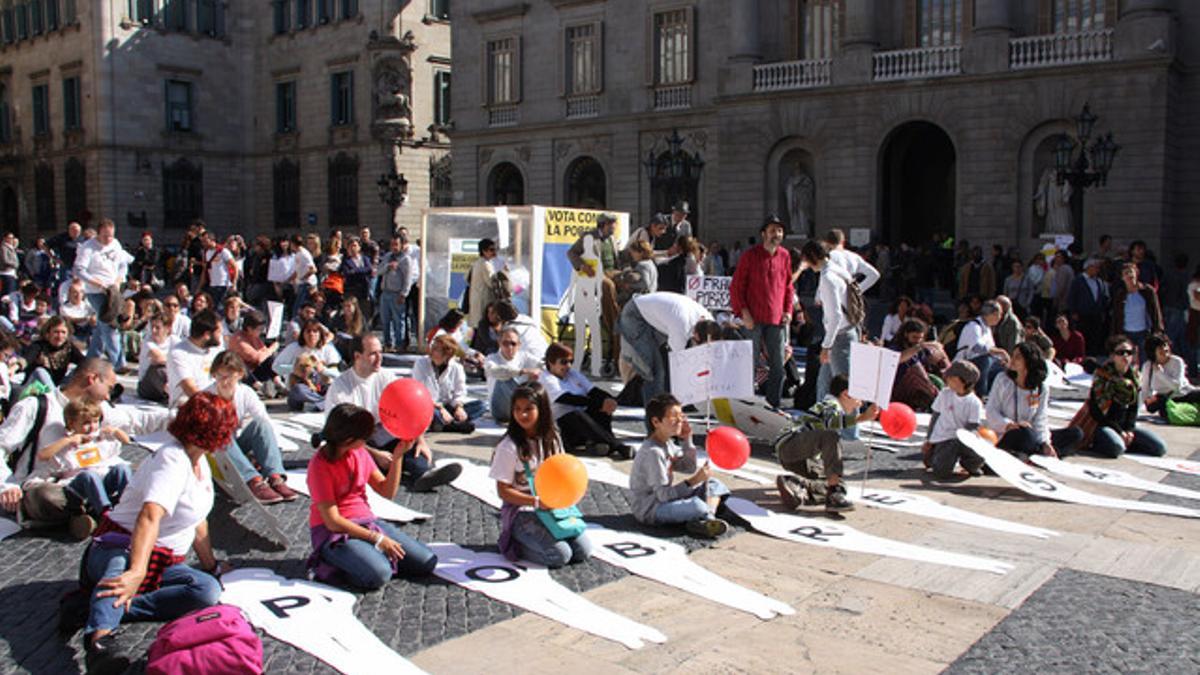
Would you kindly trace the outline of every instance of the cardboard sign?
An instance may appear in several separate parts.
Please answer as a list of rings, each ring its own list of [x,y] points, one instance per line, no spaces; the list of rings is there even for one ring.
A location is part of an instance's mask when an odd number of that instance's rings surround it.
[[[278,338],[281,332],[284,307],[282,303],[274,301],[267,301],[269,321],[268,319],[268,328],[266,334],[266,339],[270,340]]]
[[[1054,531],[983,515],[939,503],[927,497],[906,492],[892,491],[868,487],[865,491],[860,483],[846,482],[847,497],[854,502],[873,508],[897,511],[997,531],[1045,539],[1060,534]]]
[[[668,639],[659,631],[598,606],[554,581],[546,568],[526,562],[514,563],[497,553],[473,551],[448,543],[434,543],[429,546],[439,558],[434,574],[459,586],[597,636],[618,642],[631,649],[640,649],[646,642],[663,643]]]
[[[854,398],[875,403],[882,409],[886,409],[889,403],[899,362],[900,353],[889,349],[862,343],[852,343],[851,348],[849,382],[849,393]]]
[[[982,457],[998,476],[1027,494],[1042,498],[1099,507],[1196,518],[1200,518],[1200,510],[1154,503],[1106,497],[1067,486],[1058,482],[1024,463],[969,431],[960,430],[956,433],[958,439]]]
[[[380,495],[368,486],[366,492],[368,506],[376,517],[388,521],[405,523],[420,520],[427,520],[431,515],[410,509]],[[306,471],[290,471],[286,473],[288,487],[311,498],[306,479]]]
[[[863,228],[850,228],[849,233],[849,245],[854,248],[860,248],[866,246],[870,243],[871,233],[871,228]]]
[[[734,583],[698,565],[691,560],[682,546],[668,541],[640,534],[612,530],[593,525],[588,528],[588,535],[595,545],[593,557],[642,577],[648,578],[717,603],[753,614],[764,621],[780,615],[792,615],[796,612],[788,605]]]
[[[686,295],[710,311],[732,311],[730,297],[730,288],[733,277],[723,276],[688,275],[686,281]]]
[[[726,506],[759,532],[777,538],[798,543],[850,551],[977,570],[1003,575],[1013,568],[1011,564],[985,558],[949,552],[888,539],[867,534],[824,518],[805,517],[800,515],[774,513],[742,498],[732,497],[726,500]]]
[[[680,351],[672,351],[669,355],[671,393],[685,405],[723,398],[754,399],[753,364],[753,342],[746,340],[713,342]]]
[[[1178,472],[1193,475],[1200,476],[1200,462],[1186,459],[1167,457],[1155,457],[1131,454],[1125,454],[1124,457],[1138,462],[1145,465],[1164,470]]]
[[[765,405],[756,401],[731,399],[718,399],[713,401],[713,411],[718,420],[725,424],[733,426],[743,432],[747,437],[767,442],[773,442],[784,432],[790,429],[794,423],[788,415],[770,409]]]
[[[1060,476],[1118,487],[1169,495],[1182,498],[1200,500],[1200,492],[1142,479],[1122,471],[1089,465],[1069,463],[1053,457],[1035,455],[1029,458],[1032,462],[1052,473]]]
[[[274,283],[288,283],[294,271],[295,260],[291,254],[285,257],[274,257],[270,259],[268,267],[268,281]]]
[[[392,650],[356,618],[354,612],[357,595],[317,582],[284,578],[265,568],[246,568],[232,571],[222,576],[221,602],[237,606],[245,613],[251,624],[278,639],[308,653],[342,673],[357,675],[385,672],[390,674],[413,675],[425,672]]]

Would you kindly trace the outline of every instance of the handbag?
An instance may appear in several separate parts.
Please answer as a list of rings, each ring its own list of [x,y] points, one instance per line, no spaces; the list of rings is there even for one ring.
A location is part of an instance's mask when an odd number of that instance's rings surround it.
[[[553,537],[560,541],[572,539],[581,535],[587,530],[587,524],[583,519],[581,511],[575,506],[565,508],[555,509],[535,509],[535,514]],[[536,496],[536,490],[534,486],[534,478],[527,461],[522,460],[526,479],[532,495]]]

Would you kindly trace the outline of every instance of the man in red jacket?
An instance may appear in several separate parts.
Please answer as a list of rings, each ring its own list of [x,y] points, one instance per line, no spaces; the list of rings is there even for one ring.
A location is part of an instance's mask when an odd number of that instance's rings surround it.
[[[739,260],[730,288],[731,305],[734,315],[740,317],[746,328],[752,332],[756,354],[765,354],[768,362],[769,373],[765,386],[765,394],[768,404],[776,408],[780,406],[784,376],[784,358],[786,343],[786,329],[790,322],[794,300],[791,284],[791,261],[789,253],[782,243],[786,229],[778,217],[770,215],[760,229],[761,244],[745,251]]]

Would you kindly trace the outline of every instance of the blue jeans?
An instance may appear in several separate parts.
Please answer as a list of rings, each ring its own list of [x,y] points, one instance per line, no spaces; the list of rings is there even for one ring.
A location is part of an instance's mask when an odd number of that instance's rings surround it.
[[[1123,440],[1116,430],[1109,427],[1102,427],[1097,429],[1094,435],[1091,450],[1098,455],[1111,458],[1117,458],[1126,451],[1134,453],[1160,457],[1165,455],[1167,450],[1166,445],[1163,440],[1151,431],[1135,427],[1133,441],[1126,447]]]
[[[94,328],[89,343],[87,357],[105,356],[115,368],[120,369],[125,367],[125,359],[118,329],[102,321],[98,321]],[[107,299],[107,294],[101,293],[88,293],[86,298],[98,315],[102,313]]]
[[[665,336],[650,325],[642,316],[635,303],[629,302],[622,311],[617,323],[618,331],[628,344],[632,352],[630,362],[634,370],[643,380],[642,392],[643,400],[647,402],[656,395],[667,391],[666,370],[661,351],[661,346],[665,341]]]
[[[512,536],[518,545],[521,558],[549,568],[558,568],[572,562],[581,562],[591,557],[593,546],[586,532],[570,540],[558,540],[554,538],[534,513],[530,511],[521,511],[516,516],[512,525]]]
[[[689,497],[662,503],[657,506],[654,513],[655,523],[664,525],[685,523],[697,520],[712,519],[714,515],[706,499],[713,497],[720,497],[730,494],[729,490],[719,481],[715,479],[710,479],[705,483],[694,487]]]
[[[275,432],[270,425],[254,420],[236,437],[226,449],[229,459],[234,465],[243,481],[247,482],[259,476],[259,472],[251,462],[248,455],[252,455],[261,468],[263,476],[281,475],[285,472]]]
[[[971,363],[976,366],[979,372],[979,378],[975,386],[974,391],[981,398],[988,395],[991,386],[996,376],[1005,369],[996,357],[990,354],[986,354],[970,359]]]
[[[500,380],[494,383],[489,403],[489,411],[492,417],[498,422],[507,422],[511,416],[511,400],[513,392],[521,385],[514,379]]]
[[[168,621],[198,609],[211,606],[218,603],[222,589],[219,582],[211,575],[183,564],[178,564],[167,568],[163,573],[160,588],[147,594],[135,596],[128,611],[123,607],[113,607],[113,597],[96,597],[102,589],[97,587],[92,590],[90,609],[84,635],[100,630],[115,630],[124,619]],[[94,582],[120,575],[128,569],[130,552],[126,549],[104,547],[92,544],[87,550],[85,561],[87,576]]]
[[[764,387],[764,394],[768,404],[776,409],[780,406],[784,380],[784,355],[786,344],[786,327],[782,325],[756,324],[752,332],[755,354],[760,355],[765,353],[769,371]]]
[[[830,383],[833,377],[840,375],[848,376],[850,367],[850,355],[851,345],[859,340],[859,332],[857,328],[852,328],[837,335],[830,350],[829,364],[822,364],[818,375],[816,395],[816,400],[821,401],[828,395]]]
[[[357,539],[349,539],[326,544],[321,548],[320,556],[323,561],[339,569],[351,585],[368,590],[375,590],[386,584],[393,576],[392,563],[383,552],[377,550],[371,542]],[[397,562],[396,574],[410,578],[428,576],[436,567],[437,557],[427,546],[400,531],[386,521],[376,520],[376,524],[387,537],[399,543],[405,552],[405,556]]]
[[[229,290],[229,286],[207,286],[203,289],[212,297],[214,307],[212,308],[219,313],[221,313],[221,305]]]
[[[463,407],[469,421],[472,421],[480,417],[485,411],[486,407],[483,401],[472,399],[463,402]],[[439,431],[443,430],[445,425],[442,421],[439,413],[435,411],[433,419],[429,428],[430,431]],[[446,405],[447,410],[453,411],[450,406]]]
[[[404,299],[395,291],[382,291],[379,304],[382,338],[383,346],[388,347],[407,346],[407,307]]]
[[[307,283],[301,283],[296,285],[295,297],[291,313],[292,318],[298,316],[300,308],[308,300],[311,290],[312,285]]]
[[[36,382],[44,385],[51,390],[58,388],[49,371],[42,367],[36,367],[27,375],[23,386],[27,386]]]
[[[110,510],[118,501],[133,475],[128,464],[119,464],[111,467],[103,475],[93,471],[85,470],[71,479],[65,486],[67,494],[81,501],[88,513],[94,516],[101,515]]]

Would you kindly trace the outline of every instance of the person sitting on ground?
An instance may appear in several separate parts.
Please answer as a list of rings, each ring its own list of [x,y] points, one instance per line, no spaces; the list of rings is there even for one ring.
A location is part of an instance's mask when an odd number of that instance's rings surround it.
[[[211,296],[206,292],[201,291],[197,293],[191,298],[189,316],[194,318],[199,314],[205,311],[217,312],[217,308]]]
[[[1050,338],[1042,329],[1041,321],[1038,317],[1030,315],[1025,318],[1022,324],[1022,339],[1036,345],[1041,349],[1047,360],[1052,362],[1056,361],[1056,356],[1053,345],[1053,341]]]
[[[247,310],[240,296],[236,293],[231,293],[222,301],[221,308],[221,320],[222,336],[227,340],[238,333],[242,329],[243,323],[243,312]]]
[[[514,328],[505,328],[500,331],[499,342],[499,351],[488,356],[483,366],[489,389],[488,397],[490,414],[497,422],[506,423],[510,418],[510,399],[513,391],[518,387],[537,380],[541,373],[541,360],[521,351],[520,333]]]
[[[999,324],[1002,318],[1002,308],[996,301],[987,301],[982,304],[979,315],[964,325],[959,333],[954,360],[968,360],[981,372],[975,391],[981,397],[987,396],[994,378],[1008,365],[1009,354],[996,346],[993,338],[992,329]]]
[[[888,347],[901,352],[890,400],[907,404],[916,411],[927,411],[937,396],[942,383],[938,376],[951,364],[940,342],[927,340],[928,327],[921,319],[911,318],[903,322]]]
[[[318,412],[323,409],[324,395],[328,387],[326,380],[322,377],[318,358],[312,354],[302,354],[295,360],[288,378],[288,386],[287,403],[288,409],[294,412]]]
[[[351,340],[352,367],[341,374],[331,384],[325,395],[325,408],[327,412],[342,403],[352,403],[369,411],[378,411],[382,392],[395,378],[381,372],[382,348],[380,340],[375,335],[366,335]],[[424,492],[453,481],[461,472],[461,465],[451,464],[434,469],[432,455],[423,434],[412,444],[411,449],[403,454],[403,474],[406,483],[413,491]],[[383,470],[388,470],[393,458],[392,449],[398,440],[376,420],[367,448]],[[313,437],[313,447],[319,447],[322,441],[319,435]]]
[[[960,465],[969,476],[981,476],[984,459],[956,438],[957,429],[976,430],[983,423],[984,407],[982,402],[972,391],[979,375],[978,370],[972,363],[959,361],[952,364],[945,373],[946,384],[932,404],[933,415],[931,419],[929,435],[922,447],[922,454],[926,467],[930,468],[936,478],[944,480],[954,476],[955,464]]]
[[[181,311],[181,302],[178,297],[172,295],[164,298],[161,303],[162,312],[171,336],[185,341],[190,335],[191,318]]]
[[[85,661],[88,672],[123,673],[131,661],[114,632],[124,619],[166,621],[219,602],[221,586],[215,577],[231,569],[214,556],[207,521],[214,497],[210,466],[203,455],[226,448],[238,423],[232,403],[210,393],[199,393],[182,406],[168,429],[172,440],[141,463],[117,505],[101,520],[85,553],[81,571],[82,586],[91,593],[90,607],[84,631]],[[200,569],[184,564],[189,549],[195,552]]]
[[[172,336],[164,314],[152,314],[149,325],[149,335],[143,338],[138,360],[138,377],[137,396],[145,400],[165,404],[168,400],[166,367],[168,355],[173,346],[177,343],[178,339]]]
[[[300,356],[308,355],[314,358],[318,374],[324,379],[329,380],[337,375],[337,367],[342,361],[341,355],[331,340],[331,335],[315,318],[305,322],[295,341],[288,344],[273,358],[272,367],[279,376],[287,376]]]
[[[627,460],[632,457],[632,448],[614,438],[612,427],[612,417],[617,407],[617,401],[603,390],[596,387],[579,371],[572,368],[573,349],[557,341],[548,347],[545,354],[546,371],[539,378],[550,402],[567,451],[583,449],[589,454],[605,456],[613,452]]]
[[[446,335],[454,339],[459,348],[458,355],[465,370],[470,374],[478,375],[482,373],[484,355],[469,346],[470,342],[473,337],[472,332],[466,321],[466,317],[461,311],[453,309],[447,312],[439,321],[437,326],[429,333],[428,339],[430,343],[439,336]]]
[[[273,398],[284,389],[283,383],[272,369],[274,357],[280,347],[278,342],[266,344],[262,336],[266,321],[262,314],[253,310],[243,317],[241,329],[227,340],[228,349],[239,356],[248,370],[246,380],[255,390],[269,398]]]
[[[697,451],[692,439],[692,429],[678,400],[667,392],[655,396],[646,404],[646,417],[653,431],[637,450],[630,478],[632,516],[639,522],[650,525],[668,525],[684,523],[687,533],[704,538],[715,538],[727,532],[728,524],[714,515],[730,492],[720,481],[712,477],[712,469],[707,462],[697,470]],[[676,472],[690,476],[676,483],[672,479]]]
[[[1013,301],[1006,295],[997,295],[994,301],[1000,306],[1001,316],[1000,322],[992,328],[992,336],[996,347],[1006,352],[1011,352],[1012,348],[1022,339],[1022,324],[1020,319],[1014,311]]]
[[[893,303],[890,313],[885,317],[880,334],[880,341],[885,344],[891,342],[892,340],[900,330],[901,324],[908,318],[908,314],[913,304],[911,299],[907,296],[900,295]]]
[[[1140,379],[1141,394],[1148,412],[1159,414],[1163,419],[1167,419],[1167,402],[1200,405],[1200,389],[1191,384],[1187,377],[1187,368],[1183,359],[1172,352],[1171,342],[1165,335],[1155,334],[1146,338],[1145,347],[1149,358],[1142,365]]]
[[[853,427],[862,422],[876,420],[880,409],[873,403],[859,414],[863,402],[849,394],[847,376],[837,374],[831,379],[829,394],[811,408],[802,412],[791,429],[775,441],[774,448],[781,466],[793,473],[780,475],[776,482],[784,506],[789,510],[795,510],[804,505],[825,503],[826,512],[841,512],[853,510],[854,506],[846,497],[846,491],[842,480],[843,468],[843,443],[842,430]],[[819,455],[825,479],[823,483],[809,462]]]
[[[312,550],[307,565],[317,579],[326,582],[343,580],[355,587],[366,590],[378,590],[396,575],[412,578],[427,577],[436,568],[437,557],[428,547],[373,514],[368,504],[366,491],[368,487],[387,500],[394,498],[401,480],[402,469],[415,443],[411,440],[397,442],[391,449],[391,461],[386,475],[380,471],[365,445],[376,424],[372,413],[351,403],[341,403],[331,408],[322,432],[324,440],[307,465],[307,483],[311,499],[309,514]]]
[[[349,352],[351,343],[354,338],[364,336],[370,332],[367,320],[356,297],[347,295],[340,304],[341,309],[332,320],[332,327],[336,335],[335,344],[344,361],[348,362],[352,356]]]
[[[177,342],[168,352],[166,372],[170,407],[176,407],[189,397],[204,389],[212,382],[210,367],[221,343],[219,338],[220,330],[217,316],[214,312],[206,310],[194,316],[190,326],[189,339]]]
[[[78,279],[70,283],[66,302],[62,303],[59,308],[59,313],[68,323],[71,329],[72,338],[86,345],[97,320],[97,315],[94,307],[86,300],[83,282]]]
[[[1055,319],[1055,327],[1050,336],[1055,355],[1055,362],[1064,367],[1066,363],[1083,364],[1087,356],[1084,335],[1072,327],[1068,315],[1060,312]]]
[[[27,386],[38,381],[48,389],[54,389],[64,382],[69,370],[83,361],[84,356],[79,349],[69,338],[69,328],[67,323],[61,316],[53,316],[43,324],[37,339],[24,349],[23,356],[28,374],[25,381]]]
[[[25,281],[17,292],[13,292],[0,298],[0,305],[2,305],[3,313],[0,317],[0,327],[11,332],[16,331],[18,325],[23,322],[36,311],[36,300],[42,293],[36,284],[30,281]]]
[[[1046,381],[1048,367],[1042,350],[1031,342],[1020,342],[1014,347],[1008,369],[997,376],[986,405],[986,425],[1000,438],[996,446],[1022,458],[1039,453],[1052,457],[1069,455],[1074,451],[1082,437],[1080,430],[1073,427],[1050,430],[1047,413],[1050,391]]]
[[[19,344],[12,335],[0,331],[0,411],[9,411],[15,402],[13,383],[14,377],[21,366],[20,361],[16,354]]]
[[[497,312],[497,308],[501,301],[494,301],[487,306],[484,316],[472,332],[469,345],[472,350],[487,357],[496,353],[499,348],[500,333],[503,328],[504,323]]]
[[[429,431],[444,431],[469,434],[474,432],[474,420],[484,413],[484,405],[482,401],[467,398],[465,370],[455,357],[459,347],[450,335],[439,335],[430,343],[428,355],[417,359],[412,371],[412,378],[421,383],[429,390],[434,402],[434,414]]]
[[[1108,360],[1093,372],[1093,383],[1087,401],[1071,422],[1071,427],[1082,429],[1084,437],[1080,447],[1104,457],[1115,458],[1126,452],[1158,456],[1166,455],[1167,448],[1162,439],[1150,430],[1138,427],[1136,423],[1140,399],[1140,385],[1137,370],[1133,365],[1137,357],[1137,351],[1132,341],[1122,333],[1109,337],[1106,345],[1109,356]]]
[[[584,561],[591,556],[592,544],[586,532],[567,539],[558,539],[546,528],[538,514],[546,511],[532,489],[532,479],[541,463],[564,450],[556,430],[550,404],[544,389],[537,382],[517,387],[512,394],[512,416],[505,435],[492,453],[489,477],[496,481],[498,495],[503,503],[501,510],[501,530],[497,547],[510,560],[524,559],[551,568]]]
[[[226,451],[231,462],[256,499],[263,505],[296,500],[298,494],[286,485],[285,472],[276,433],[263,403],[252,389],[243,383],[247,368],[244,362],[232,351],[224,351],[216,354],[211,367],[213,381],[205,390],[234,403],[240,427]]]
[[[324,343],[332,343],[336,337],[331,330],[320,321],[320,314],[316,305],[312,302],[307,302],[301,305],[296,315],[286,325],[283,335],[283,344],[290,344],[300,340],[302,331],[309,321],[316,321],[324,337]],[[320,291],[312,291],[316,294],[320,294]]]

